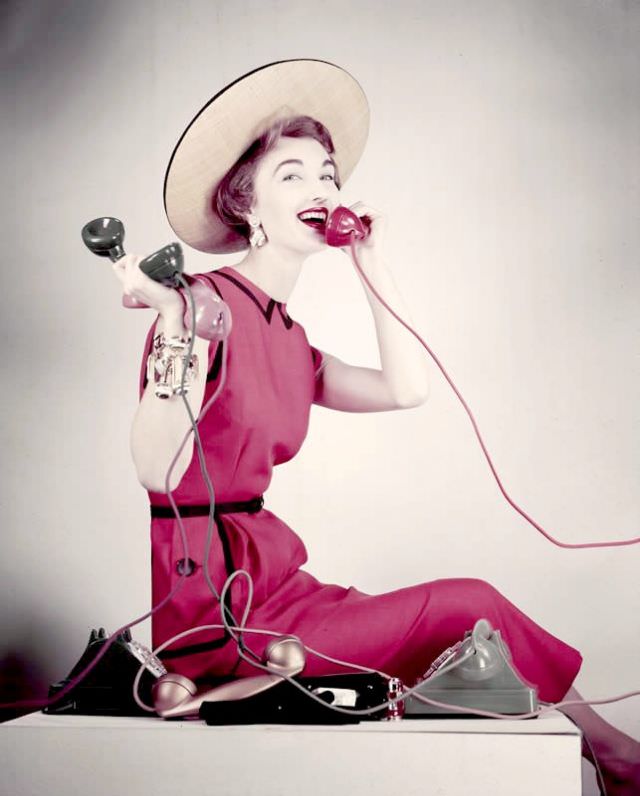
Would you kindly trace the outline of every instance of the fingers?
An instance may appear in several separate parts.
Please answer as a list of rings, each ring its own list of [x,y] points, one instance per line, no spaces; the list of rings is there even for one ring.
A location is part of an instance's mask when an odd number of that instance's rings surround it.
[[[381,219],[384,217],[382,212],[362,202],[356,202],[349,207],[356,215],[361,216],[365,215],[373,220],[376,219]]]
[[[381,211],[370,206],[362,202],[356,202],[348,208],[361,218],[366,218],[372,231],[380,238],[385,234],[387,224],[387,220]]]
[[[112,263],[113,270],[116,276],[124,287],[126,293],[136,284],[138,275],[145,276],[139,267],[139,263],[144,259],[144,256],[132,254],[127,254]]]
[[[380,251],[386,233],[387,223],[387,218],[381,211],[359,200],[348,208],[361,219],[365,219],[369,227],[369,233],[364,240],[360,240],[356,243],[360,249],[365,249],[371,251]],[[350,253],[350,248],[344,248],[345,253]]]
[[[120,283],[123,294],[134,298],[145,306],[154,308],[159,311],[164,307],[182,307],[182,300],[175,289],[152,279],[139,267],[145,256],[133,254],[127,254],[112,264],[113,271]]]

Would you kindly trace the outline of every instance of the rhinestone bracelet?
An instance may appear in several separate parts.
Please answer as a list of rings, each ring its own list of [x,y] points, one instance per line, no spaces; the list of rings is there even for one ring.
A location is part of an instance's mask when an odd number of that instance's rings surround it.
[[[187,366],[187,354],[191,336],[185,338],[177,336],[166,338],[162,332],[154,337],[152,350],[147,359],[147,379],[155,382],[155,395],[164,400],[175,394],[179,396],[182,392],[181,385],[182,375],[186,367],[184,394],[188,392],[194,380],[198,374],[198,357],[193,353]]]

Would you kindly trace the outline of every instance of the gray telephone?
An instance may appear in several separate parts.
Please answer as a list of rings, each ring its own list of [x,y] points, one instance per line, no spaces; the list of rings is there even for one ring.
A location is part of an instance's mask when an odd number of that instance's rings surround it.
[[[432,705],[421,700],[420,696],[456,706],[485,710],[503,714],[527,713],[538,709],[537,690],[523,682],[512,665],[510,651],[501,637],[499,630],[494,630],[487,619],[479,619],[472,630],[466,632],[462,641],[446,651],[434,661],[418,690],[404,699],[404,718],[447,715],[452,717],[466,715],[458,711]]]

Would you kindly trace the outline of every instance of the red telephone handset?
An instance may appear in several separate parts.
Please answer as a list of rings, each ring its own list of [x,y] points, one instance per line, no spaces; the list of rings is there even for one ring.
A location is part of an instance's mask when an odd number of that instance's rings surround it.
[[[328,218],[325,227],[325,236],[327,244],[331,246],[342,247],[349,246],[353,237],[358,240],[362,240],[368,236],[370,229],[370,225],[367,218],[361,218],[348,208],[341,206],[337,206]]]

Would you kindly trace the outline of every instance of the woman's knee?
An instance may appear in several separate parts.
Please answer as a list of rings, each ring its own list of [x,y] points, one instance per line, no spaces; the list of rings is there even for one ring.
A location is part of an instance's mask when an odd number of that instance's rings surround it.
[[[462,614],[472,620],[476,618],[491,618],[499,609],[500,602],[504,599],[499,591],[491,584],[484,580],[476,578],[456,578],[437,581],[439,601],[443,608],[448,608],[453,612]]]

